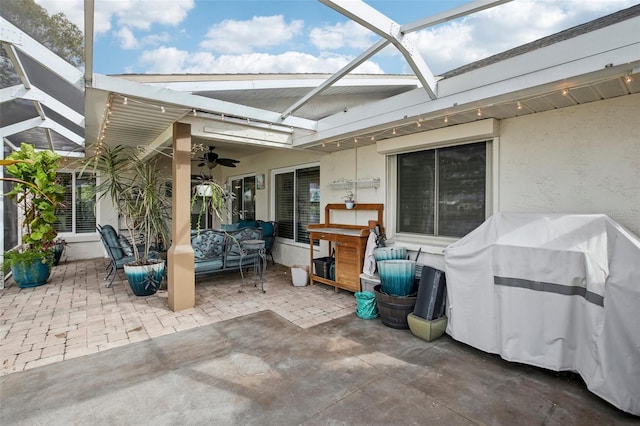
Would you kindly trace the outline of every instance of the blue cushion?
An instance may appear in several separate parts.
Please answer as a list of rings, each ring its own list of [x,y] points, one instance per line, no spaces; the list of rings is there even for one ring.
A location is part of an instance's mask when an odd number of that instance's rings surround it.
[[[239,223],[235,223],[231,224],[221,224],[221,230],[226,231],[234,231],[238,229],[239,229]]]
[[[263,236],[265,237],[269,237],[273,235],[274,233],[274,227],[272,223],[268,222],[261,222],[260,225],[263,231]]]
[[[247,220],[241,219],[238,223],[238,229],[240,229],[250,227],[258,227],[258,225],[257,221],[253,220]]]

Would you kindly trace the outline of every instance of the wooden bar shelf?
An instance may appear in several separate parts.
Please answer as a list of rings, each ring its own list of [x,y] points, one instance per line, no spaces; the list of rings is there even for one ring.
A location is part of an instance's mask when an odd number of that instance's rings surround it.
[[[366,210],[377,211],[377,222],[380,226],[382,232],[383,204],[356,204],[353,209],[347,209],[345,204],[327,204],[325,208],[325,223],[308,225],[310,244],[310,260],[311,284],[318,282],[335,287],[336,292],[341,289],[353,292],[360,292],[360,275],[363,267],[365,250],[370,231],[370,225],[352,225],[331,223],[331,210],[360,211]],[[335,280],[317,275],[314,270],[314,240],[324,240],[329,242],[329,256],[335,248]]]

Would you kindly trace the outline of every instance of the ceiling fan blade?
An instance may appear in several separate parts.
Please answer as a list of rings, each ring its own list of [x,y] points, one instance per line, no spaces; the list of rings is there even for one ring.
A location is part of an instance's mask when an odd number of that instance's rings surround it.
[[[239,163],[239,160],[230,159],[226,158],[218,158],[217,161],[218,164],[229,167],[236,167],[235,164],[235,163]]]

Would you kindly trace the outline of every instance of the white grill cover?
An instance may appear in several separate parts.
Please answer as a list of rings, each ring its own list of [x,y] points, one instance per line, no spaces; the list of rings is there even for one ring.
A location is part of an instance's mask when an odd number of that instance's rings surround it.
[[[506,360],[525,363],[558,371],[575,371],[580,374],[591,391],[624,411],[640,416],[640,239],[605,215],[565,215],[506,213],[497,213],[478,228],[445,250],[449,319],[447,331],[453,338],[487,352],[499,354]]]

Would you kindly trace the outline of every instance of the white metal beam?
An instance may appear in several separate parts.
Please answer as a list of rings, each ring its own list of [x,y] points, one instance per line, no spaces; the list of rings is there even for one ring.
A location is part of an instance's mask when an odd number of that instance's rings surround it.
[[[390,43],[389,40],[384,39],[380,40],[336,73],[308,93],[302,98],[285,110],[282,114],[283,119],[287,117],[295,111],[307,103],[315,96],[334,84],[358,66],[381,50]]]
[[[93,71],[94,36],[94,21],[95,17],[94,10],[94,0],[84,0],[84,35],[85,39],[84,52],[84,62],[85,66],[84,75],[85,86],[91,86]]]
[[[138,97],[142,99],[147,99],[156,103],[170,105],[224,114],[230,116],[246,118],[256,121],[285,125],[310,130],[315,130],[317,121],[296,117],[289,117],[283,120],[280,113],[246,106],[186,93],[180,92],[136,82],[120,78],[111,77],[99,74],[93,74],[93,88],[120,94],[124,96]]]
[[[422,117],[426,119],[431,115],[444,115],[485,106],[489,103],[505,102],[566,87],[583,85],[593,81],[618,74],[622,75],[629,72],[640,64],[640,33],[636,30],[640,24],[640,16],[492,64],[475,70],[439,81],[439,99],[431,100],[421,91],[415,90],[331,116],[319,121],[317,133],[297,137],[294,141],[295,148],[311,146],[321,141],[335,139],[361,131],[381,129],[406,121],[406,117]]]
[[[53,120],[47,117],[38,127],[54,130],[55,132],[68,139],[72,142],[80,146],[84,146],[84,137],[73,132],[64,126]]]
[[[400,31],[401,26],[394,21],[367,4],[359,0],[319,0],[320,2],[337,11],[345,16],[369,29],[395,45],[402,54],[431,99],[437,98],[436,91],[436,80],[434,76],[413,43]]]
[[[30,119],[0,128],[0,137],[4,138],[30,129],[35,128],[41,125],[45,121],[39,117],[35,117]]]
[[[456,19],[499,5],[513,1],[514,0],[495,0],[491,1],[481,0],[477,0],[460,6],[405,25],[401,26],[400,31],[405,34],[423,29],[450,21]]]
[[[272,146],[289,147],[292,142],[292,131],[284,132],[266,128],[257,128],[248,124],[236,123],[228,121],[214,121],[201,117],[188,116],[179,121],[191,124],[192,136],[203,138],[234,142],[240,141],[248,144],[263,145],[268,144]]]
[[[14,67],[14,69],[22,83],[27,89],[31,87],[31,84],[23,65],[18,56],[13,45],[13,44],[3,42],[2,44],[8,56]]]
[[[220,75],[212,75],[210,80],[202,81],[193,80],[188,76],[188,81],[174,81],[170,75],[165,79],[161,76],[156,78],[140,80],[133,80],[147,85],[158,86],[177,91],[187,93],[217,91],[266,90],[288,89],[297,88],[306,88],[311,89],[323,83],[330,75],[326,77],[320,77],[305,75],[296,75],[286,78],[273,79],[269,78],[263,79],[259,76],[237,76],[242,79],[219,80]],[[377,87],[411,85],[416,85],[416,77],[408,75],[403,76],[378,74],[374,84],[369,76],[361,78],[353,74],[349,79],[337,80],[333,86],[338,87],[358,87],[375,85]]]
[[[73,66],[19,29],[0,16],[0,41],[9,43],[29,56],[46,68],[80,90],[82,90],[82,71]]]

